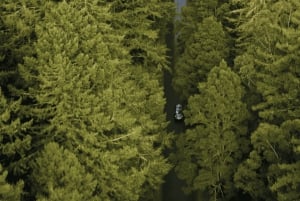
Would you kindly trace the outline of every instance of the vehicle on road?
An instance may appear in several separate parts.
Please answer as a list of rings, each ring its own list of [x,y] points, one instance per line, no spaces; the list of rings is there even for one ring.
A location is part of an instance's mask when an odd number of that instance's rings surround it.
[[[176,104],[175,108],[175,112],[174,116],[175,120],[180,121],[182,121],[184,119],[184,115],[182,111],[182,105],[180,104]]]

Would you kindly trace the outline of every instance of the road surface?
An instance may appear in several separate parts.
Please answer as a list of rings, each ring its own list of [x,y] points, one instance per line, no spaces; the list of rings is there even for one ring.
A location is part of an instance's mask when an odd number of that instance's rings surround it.
[[[174,132],[177,136],[184,132],[185,129],[184,122],[175,122],[173,117],[175,109],[175,105],[180,102],[178,95],[174,90],[172,86],[172,72],[166,70],[164,73],[164,91],[166,100],[166,104],[165,109],[167,116],[167,120],[170,122],[168,126],[168,132]],[[175,170],[171,170],[165,178],[165,182],[162,188],[162,201],[194,201],[193,195],[185,195],[182,189],[184,182],[178,179],[174,171]],[[170,58],[170,67],[171,71],[174,69],[174,60],[175,62],[174,53],[174,35],[177,34],[172,31],[167,37],[167,43],[169,50],[168,55]],[[175,0],[176,8],[176,13],[180,15],[181,7],[186,5],[186,0]],[[180,19],[180,16],[177,15],[175,19]],[[170,150],[166,152],[173,151]],[[171,25],[171,29],[173,29]],[[168,155],[168,153],[165,154]]]

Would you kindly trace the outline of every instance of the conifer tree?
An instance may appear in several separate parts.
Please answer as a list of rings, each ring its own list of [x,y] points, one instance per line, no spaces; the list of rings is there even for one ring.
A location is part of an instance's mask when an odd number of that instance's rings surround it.
[[[177,156],[178,162],[176,169],[178,176],[186,181],[188,190],[193,190],[208,191],[211,195],[210,200],[230,200],[234,195],[236,190],[233,181],[233,175],[243,155],[247,150],[246,127],[247,111],[246,106],[242,101],[244,91],[243,90],[239,76],[230,70],[230,69],[223,60],[218,67],[214,67],[208,75],[207,81],[199,84],[199,94],[190,97],[186,114],[186,122],[190,128],[183,135],[179,137],[177,144],[178,150]]]
[[[106,0],[110,5],[113,17],[111,21],[114,29],[125,36],[122,41],[123,46],[129,51],[131,59],[131,63],[136,66],[141,65],[149,72],[153,72],[161,78],[160,70],[167,68],[167,62],[166,53],[167,49],[165,43],[165,35],[168,28],[168,24],[172,19],[174,6],[171,2],[164,0],[139,0],[135,1],[131,0],[119,1]]]
[[[0,25],[1,33],[0,56],[1,54],[0,65],[0,70],[16,70],[18,63],[22,62],[24,56],[28,56],[34,54],[33,50],[32,45],[35,39],[34,32],[34,27],[36,22],[40,19],[39,14],[42,9],[42,5],[37,1],[32,1],[26,0],[22,1],[10,0],[2,0],[0,6],[1,20]]]
[[[38,201],[54,201],[69,200],[74,201],[91,200],[96,200],[93,196],[96,184],[96,181],[94,180],[92,175],[87,173],[85,169],[80,163],[75,155],[71,152],[61,147],[56,143],[50,142],[39,155],[34,163],[34,168],[33,173],[31,179],[32,184],[35,186],[34,190]]]
[[[182,8],[180,20],[175,21],[175,31],[177,35],[176,38],[176,50],[178,54],[183,54],[184,49],[189,46],[185,43],[190,37],[191,34],[197,32],[198,28],[198,24],[202,22],[206,18],[210,17],[214,17],[223,24],[223,22],[227,12],[229,11],[229,2],[220,0],[191,0],[187,2],[187,5]]]
[[[1,164],[0,167],[0,200],[3,201],[18,201],[20,200],[23,186],[23,182],[21,181],[19,181],[16,185],[12,185],[8,183],[7,183],[6,179],[8,172],[8,171],[3,170],[3,168]]]
[[[6,94],[8,96],[20,97],[20,91],[15,89],[25,88],[27,85],[23,81],[18,72],[17,69],[19,63],[23,63],[23,57],[30,56],[34,54],[34,48],[32,48],[34,42],[36,38],[35,35],[35,25],[42,17],[43,4],[39,1],[23,0],[24,1],[8,0],[2,0],[0,6],[0,13],[1,17],[0,24],[0,84],[3,90]],[[21,114],[23,109],[21,109],[20,112]]]
[[[283,17],[278,19],[276,29],[281,30],[281,39],[276,42],[273,48],[275,55],[270,64],[264,65],[263,71],[255,70],[259,73],[255,79],[257,88],[262,95],[264,99],[261,104],[256,105],[254,109],[259,111],[260,117],[267,121],[278,125],[279,124],[286,120],[299,118],[300,114],[299,105],[300,103],[298,99],[299,93],[298,87],[299,85],[299,81],[298,77],[300,72],[298,66],[300,59],[298,52],[300,48],[298,44],[293,42],[298,39],[299,35],[300,4],[296,1],[292,1],[288,4],[283,1],[279,1],[273,5],[273,9],[275,10],[281,7],[282,10],[279,11],[278,15]],[[286,12],[291,12],[289,16],[285,16]]]
[[[241,75],[246,84],[262,98],[259,101],[251,105],[253,110],[258,113],[260,120],[258,128],[252,133],[251,140],[253,149],[246,160],[242,164],[235,175],[236,185],[251,195],[254,199],[273,200],[288,199],[292,200],[298,196],[293,186],[283,175],[287,170],[286,166],[297,167],[298,156],[293,150],[294,139],[297,138],[292,128],[298,128],[299,110],[299,92],[298,88],[299,84],[299,72],[298,68],[299,58],[298,53],[299,49],[299,45],[293,42],[299,37],[299,11],[300,5],[298,1],[251,1],[245,4],[245,15],[240,26],[241,32],[241,45],[244,45],[245,52],[239,56],[236,63],[240,68]]]
[[[285,176],[288,171],[287,167],[297,167],[297,161],[295,164],[294,161],[298,156],[297,151],[293,148],[295,148],[291,142],[296,141],[290,139],[297,139],[297,131],[299,127],[299,120],[285,121],[282,125],[278,126],[265,123],[261,123],[255,132],[251,135],[251,144],[253,145],[253,149],[250,153],[248,159],[241,164],[235,175],[235,180],[237,187],[242,188],[244,191],[249,193],[253,199],[257,200],[262,199],[267,201],[276,200],[284,200],[282,196],[284,194],[290,194],[292,197],[299,194],[295,194],[297,187],[294,186],[292,182],[288,181]],[[277,191],[281,198],[276,196],[270,189]],[[298,183],[296,179],[294,183]],[[281,187],[286,189],[280,189]]]
[[[197,31],[195,31],[187,41],[185,46],[186,48],[176,63],[174,73],[173,85],[182,97],[182,99],[187,100],[190,95],[197,93],[197,83],[205,81],[210,70],[215,66],[219,64],[222,59],[226,59],[228,55],[228,42],[226,38],[226,34],[223,29],[221,23],[217,22],[216,18],[212,17],[209,17],[204,19],[202,23],[198,24]]]
[[[181,14],[182,16],[178,22],[177,20],[176,32],[180,33],[179,38],[178,37],[179,45],[178,43],[179,48],[183,48],[185,46],[185,42],[189,37],[190,39],[190,34],[196,32],[197,30],[198,24],[200,23],[206,18],[210,17],[215,16],[215,11],[217,8],[218,0],[207,0],[209,1],[201,0],[192,0],[188,2],[186,6],[182,8]]]
[[[161,154],[161,146],[154,147],[154,143],[160,144],[162,131],[165,127],[163,111],[164,103],[162,91],[158,81],[138,67],[133,69],[128,58],[128,52],[122,46],[122,37],[106,23],[112,20],[107,6],[97,4],[97,2],[76,1],[67,3],[66,1],[57,3],[48,3],[44,21],[37,26],[36,30],[38,39],[35,48],[37,53],[36,57],[26,57],[24,65],[20,66],[20,70],[26,79],[36,83],[29,91],[36,101],[35,112],[43,127],[35,128],[41,131],[34,137],[39,144],[44,145],[54,141],[75,155],[88,174],[91,174],[97,183],[94,193],[97,200],[127,200],[152,199],[149,193],[158,189],[163,177],[169,169],[169,166]]]
[[[1,163],[0,168],[0,200],[7,201],[13,201],[21,199],[22,191],[24,184],[21,178],[28,169],[28,159],[27,161],[28,151],[31,146],[31,137],[27,135],[26,130],[30,127],[31,123],[30,121],[24,122],[18,117],[20,106],[21,99],[16,101],[7,99],[0,88],[0,159]],[[15,185],[9,184],[6,180],[8,174],[10,174],[11,181],[17,182]]]
[[[30,127],[32,122],[23,120],[18,117],[21,103],[21,99],[15,101],[7,99],[0,88],[0,149],[1,163],[4,167],[8,169],[10,173],[16,177],[15,180],[21,175],[28,169],[27,165],[29,157],[28,153],[31,148],[31,136],[26,132]]]
[[[277,200],[279,201],[298,200],[300,199],[299,187],[300,189],[300,161],[296,160],[295,162],[291,163],[284,163],[279,165],[280,172],[281,170],[280,176],[277,177],[275,183],[271,186],[271,190],[275,192],[277,195]],[[299,138],[297,135],[297,131],[299,131],[300,122],[299,119],[298,120],[290,121],[286,122],[285,125],[286,128],[293,132],[294,136],[293,134],[291,142],[292,144],[293,154],[296,159],[299,158],[300,148],[300,143]]]

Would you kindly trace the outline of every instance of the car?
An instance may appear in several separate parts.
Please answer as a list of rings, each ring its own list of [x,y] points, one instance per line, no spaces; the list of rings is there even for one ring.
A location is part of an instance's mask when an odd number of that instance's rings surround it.
[[[175,112],[174,116],[175,120],[180,121],[184,119],[184,115],[182,111],[182,105],[180,104],[176,104],[175,108]]]

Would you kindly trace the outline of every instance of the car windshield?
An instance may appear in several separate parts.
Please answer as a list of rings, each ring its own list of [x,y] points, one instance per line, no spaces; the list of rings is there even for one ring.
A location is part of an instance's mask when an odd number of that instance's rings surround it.
[[[179,104],[177,104],[176,107],[176,111],[181,111],[182,110],[182,106]]]

